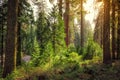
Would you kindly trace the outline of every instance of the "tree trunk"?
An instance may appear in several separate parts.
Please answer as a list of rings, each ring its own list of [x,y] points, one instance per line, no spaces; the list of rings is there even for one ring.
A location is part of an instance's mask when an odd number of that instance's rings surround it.
[[[108,64],[112,63],[111,62],[111,58],[110,49],[110,0],[104,0],[104,21],[103,34],[103,63]]]
[[[17,40],[17,20],[18,16],[17,18],[18,14],[18,0],[8,0],[8,9],[7,24],[7,29],[6,44],[5,59],[4,71],[3,72],[3,77],[5,77],[13,71],[15,70],[16,66],[16,50],[17,46],[16,48]]]
[[[17,66],[21,65],[21,57],[22,59],[21,50],[21,24],[22,23],[18,22],[18,29],[17,38],[18,36],[17,41],[17,56],[16,61],[17,63],[16,64]]]
[[[115,32],[116,34],[115,21],[115,0],[112,0],[112,57],[113,61],[115,58],[116,46],[116,40],[115,35],[116,37]]]
[[[4,25],[4,16],[2,16],[1,19],[2,20],[0,26],[0,54],[1,58],[0,59],[2,68],[3,66],[3,47],[4,39],[3,41],[4,37],[3,35],[4,35],[3,29]],[[1,14],[3,14],[3,8],[2,6]]]
[[[83,19],[83,0],[81,0],[81,32],[80,30],[81,34],[80,32],[81,36],[81,48],[85,47],[84,46],[84,32]]]
[[[65,27],[66,39],[65,37],[66,43],[67,48],[69,44],[69,0],[66,0],[66,6],[64,18],[65,22]]]
[[[118,23],[117,36],[117,59],[120,59],[120,1],[118,0],[117,0],[118,8]]]
[[[21,51],[21,24],[18,20],[17,34],[17,53],[16,64],[17,66],[21,65],[21,56],[22,58]],[[21,8],[20,4],[22,3],[19,3],[18,10],[18,17],[22,16],[21,15]]]

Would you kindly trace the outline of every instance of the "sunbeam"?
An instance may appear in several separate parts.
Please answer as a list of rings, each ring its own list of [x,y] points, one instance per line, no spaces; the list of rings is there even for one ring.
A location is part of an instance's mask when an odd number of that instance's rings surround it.
[[[86,10],[85,20],[89,21],[89,22],[91,25],[92,30],[94,30],[95,24],[94,20],[98,17],[98,14],[100,10],[103,3],[104,2],[98,2],[95,0],[87,0],[83,5],[84,7],[85,12]]]

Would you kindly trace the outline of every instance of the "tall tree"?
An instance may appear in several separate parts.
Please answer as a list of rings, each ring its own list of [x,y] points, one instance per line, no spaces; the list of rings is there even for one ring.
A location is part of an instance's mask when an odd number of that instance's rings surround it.
[[[50,19],[48,20],[52,21],[51,20],[53,21],[51,23],[50,21],[51,33],[51,40],[53,51],[55,54],[61,53],[65,48],[65,44],[64,37],[65,39],[65,34],[64,29],[65,31],[64,26],[64,24],[62,19],[61,16],[60,16],[58,11],[57,10],[56,6],[54,6],[50,14]]]
[[[4,22],[3,19],[4,21],[3,17],[4,19],[3,14],[3,6],[1,4],[0,9],[1,9],[0,12],[0,16],[1,14],[0,19],[0,57],[1,55],[0,59],[1,65],[0,67],[3,66],[3,28],[4,24],[2,23]]]
[[[113,61],[115,58],[116,46],[116,32],[115,19],[115,0],[112,0],[112,57]]]
[[[7,8],[7,1],[3,0],[2,1],[2,2],[0,6],[0,50],[1,62],[1,66],[3,66],[4,62],[4,54],[5,44],[4,46],[5,42],[5,38],[6,28],[6,18],[7,14],[6,16],[7,10],[6,12]]]
[[[50,30],[48,24],[48,22],[46,16],[45,11],[41,11],[39,14],[39,17],[37,21],[36,20],[37,26],[36,32],[37,36],[36,34],[37,38],[37,40],[39,44],[40,48],[40,53],[42,54],[40,54],[41,56],[44,52],[46,48],[48,41],[49,43],[50,34]]]
[[[16,48],[17,40],[17,25],[18,11],[18,0],[8,0],[8,9],[7,24],[7,30],[6,45],[5,58],[5,62],[3,74],[3,77],[5,77],[13,71],[15,70],[16,66],[16,50],[17,46]]]
[[[84,47],[84,32],[83,19],[83,0],[81,0],[81,32],[80,30],[81,34],[81,47]]]
[[[120,59],[120,0],[117,0],[118,8],[118,23],[117,36],[117,59]]]
[[[19,20],[18,21],[18,26],[17,31],[18,29],[17,34],[17,54],[16,63],[17,67],[19,65],[21,65],[21,24]],[[22,16],[21,15],[21,4],[22,6],[21,2],[19,2],[18,11],[18,17]]]
[[[67,48],[69,44],[69,8],[70,10],[69,0],[66,0],[65,5],[66,5],[64,17],[65,27],[66,38],[65,39]]]
[[[111,58],[110,49],[110,0],[104,0],[104,21],[103,34],[103,63],[108,64],[112,63],[111,62]]]

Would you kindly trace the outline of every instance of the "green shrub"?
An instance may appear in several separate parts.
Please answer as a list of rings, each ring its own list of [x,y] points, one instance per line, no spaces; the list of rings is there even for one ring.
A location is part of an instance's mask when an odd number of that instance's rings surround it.
[[[67,53],[67,57],[66,55],[58,55],[54,56],[52,60],[54,61],[50,64],[53,64],[53,68],[58,68],[58,67],[63,69],[66,68],[67,69],[69,67],[73,68],[74,67],[75,68],[76,66],[77,68],[79,64],[82,60],[82,56],[78,55],[78,53],[74,52],[70,52],[72,53]]]
[[[50,43],[48,43],[45,48],[46,48],[43,54],[41,54],[39,50],[41,49],[37,48],[40,49],[32,54],[32,58],[31,62],[33,66],[42,66],[49,62],[51,57],[53,54],[52,44]]]
[[[75,52],[76,52],[76,46],[75,48],[74,44],[70,44],[68,47],[68,53]]]
[[[98,44],[91,39],[89,40],[88,41],[88,42],[84,49],[82,54],[83,56],[83,60],[93,59],[94,57],[98,57],[102,58],[102,50],[100,46],[98,45],[100,44]]]

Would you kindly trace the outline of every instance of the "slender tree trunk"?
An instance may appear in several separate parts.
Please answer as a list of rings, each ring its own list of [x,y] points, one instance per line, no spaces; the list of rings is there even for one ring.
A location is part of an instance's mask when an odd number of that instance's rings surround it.
[[[1,56],[0,54],[1,58],[1,65],[3,68],[3,47],[4,39],[3,41],[4,37],[3,35],[4,35],[3,29],[4,25],[4,16],[2,16],[1,18],[2,22],[1,20],[0,31],[0,52]],[[3,9],[2,7],[1,13],[3,13]]]
[[[69,44],[69,0],[66,0],[66,6],[64,18],[65,18],[65,27],[66,39],[65,37],[66,43],[67,48]]]
[[[18,10],[18,0],[8,0],[8,9],[7,24],[7,30],[6,45],[5,58],[5,62],[3,74],[3,77],[5,77],[13,71],[15,70],[16,66],[16,51],[17,45],[16,47],[17,41],[17,24]]]
[[[85,47],[84,46],[84,32],[83,19],[83,0],[81,0],[81,32],[80,30],[81,38],[81,48]]]
[[[116,40],[115,35],[116,37],[115,32],[116,34],[115,21],[115,0],[112,0],[112,57],[113,61],[115,58],[116,46]]]
[[[110,49],[110,0],[104,0],[104,21],[103,34],[103,63],[108,64],[112,63],[111,62],[111,58]]]
[[[117,59],[120,59],[120,1],[118,0],[117,0],[118,8],[118,23],[117,36]]]
[[[17,63],[16,64],[17,66],[21,65],[21,56],[22,58],[21,51],[21,24],[18,20],[17,34],[17,56],[16,61]],[[18,17],[22,16],[21,15],[21,7],[19,2],[18,11]]]
[[[17,63],[16,64],[17,66],[21,65],[21,57],[22,59],[21,50],[21,24],[22,23],[18,22],[18,29],[17,38],[18,36],[17,41],[17,56],[16,61]]]
[[[4,54],[3,56],[4,53],[3,48],[4,50],[3,46],[4,48],[4,32],[3,28],[4,26],[4,20],[2,23],[1,32],[1,36],[2,34],[1,39],[1,64],[3,67],[4,59]]]

